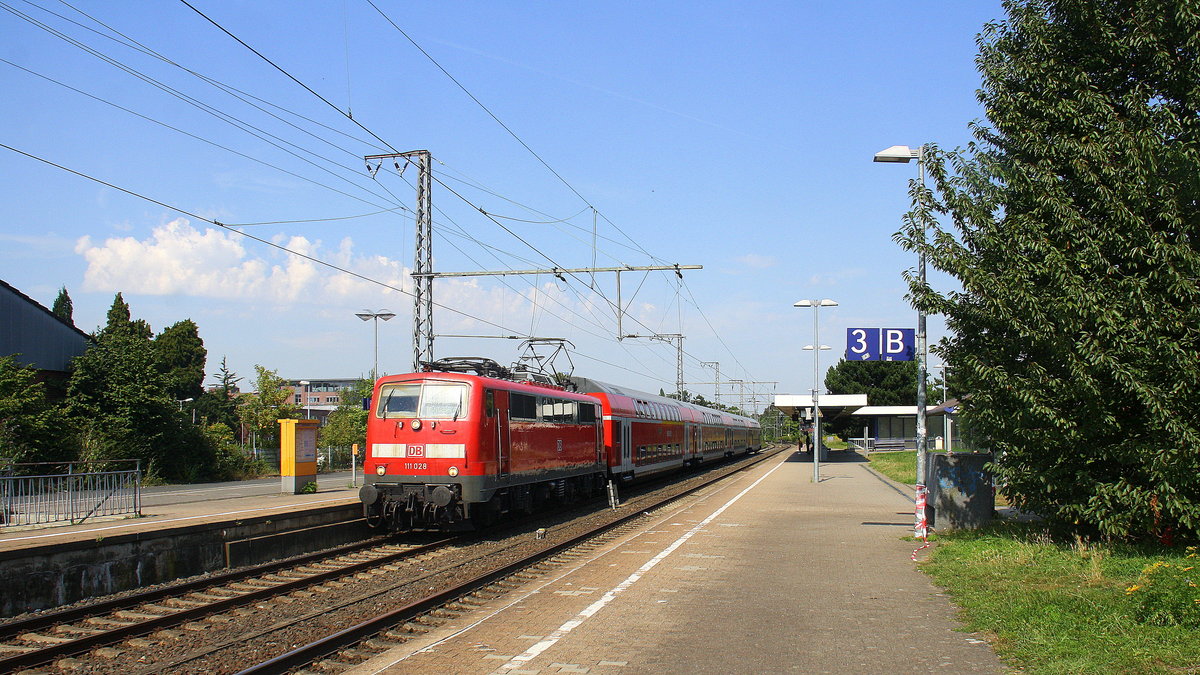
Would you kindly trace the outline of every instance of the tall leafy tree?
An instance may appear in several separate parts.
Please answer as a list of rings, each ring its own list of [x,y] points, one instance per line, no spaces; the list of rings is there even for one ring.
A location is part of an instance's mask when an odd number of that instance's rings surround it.
[[[260,365],[256,365],[255,393],[241,396],[241,404],[238,410],[241,421],[249,430],[257,434],[260,446],[267,446],[276,442],[278,437],[278,419],[299,418],[300,408],[292,402],[292,390],[283,388],[287,381],[278,376],[276,371],[268,369]]]
[[[939,294],[910,281],[916,302],[945,316],[953,337],[938,345],[970,399],[963,405],[962,421],[999,451],[995,469],[1013,503],[1067,527],[1108,536],[1136,538],[1200,531],[1200,118],[1200,3],[1195,0],[1006,0],[1007,19],[987,26],[979,38],[980,97],[988,120],[973,127],[977,141],[964,150],[947,154],[928,146],[924,158],[935,188],[929,192],[914,184],[915,208],[898,237],[906,247],[923,250],[933,265],[959,279],[961,291]],[[939,213],[953,225],[938,226]]]
[[[243,379],[227,368],[227,360],[223,357],[217,375],[217,383],[211,391],[206,391],[197,398],[193,406],[199,416],[209,425],[221,423],[231,430],[239,428],[238,407],[238,388],[237,383]]]
[[[827,391],[832,394],[867,394],[869,405],[895,406],[904,405],[916,406],[917,365],[915,361],[858,361],[841,359],[836,365],[828,369],[824,381]],[[861,433],[861,420],[847,415],[826,419],[828,433],[844,437],[852,433]]]
[[[830,394],[867,394],[870,405],[894,406],[899,405],[916,405],[917,366],[915,361],[858,361],[842,359],[827,371],[824,382],[826,388]]]
[[[123,333],[129,333],[148,340],[152,337],[153,332],[149,324],[141,319],[133,320],[130,307],[123,298],[122,293],[118,291],[107,314],[106,326],[101,332],[102,334]]]
[[[325,426],[321,428],[321,443],[325,445],[346,447],[356,443],[361,447],[365,447],[366,429],[369,411],[363,409],[362,400],[371,397],[374,383],[370,380],[363,379],[355,382],[353,386],[342,390],[339,397],[340,405],[328,415]]]
[[[74,371],[68,384],[66,413],[76,433],[79,458],[89,460],[141,459],[146,473],[168,479],[197,480],[212,475],[215,462],[213,445],[191,421],[191,415],[181,414],[179,402],[171,388],[149,325],[144,320],[132,318],[129,308],[119,292],[109,312],[107,323],[84,353],[74,361]]]
[[[60,290],[52,306],[52,313],[57,317],[66,323],[73,326],[73,303],[64,285]]]
[[[65,443],[61,414],[47,398],[44,384],[38,381],[36,372],[32,368],[20,366],[13,356],[0,357],[0,457],[21,462],[54,461],[71,459]]]
[[[164,329],[154,340],[156,360],[164,376],[167,393],[177,400],[198,399],[203,392],[203,383],[207,353],[203,341],[199,336],[196,324],[187,318]]]

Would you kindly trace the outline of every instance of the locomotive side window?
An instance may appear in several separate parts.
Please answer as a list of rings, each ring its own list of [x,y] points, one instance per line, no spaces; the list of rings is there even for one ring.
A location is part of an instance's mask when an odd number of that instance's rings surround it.
[[[495,392],[492,390],[487,390],[485,396],[485,412],[487,417],[496,417],[495,396]]]
[[[510,412],[509,415],[511,419],[532,420],[537,420],[537,398],[534,396],[514,392],[510,394],[509,401]]]
[[[579,405],[579,422],[582,424],[592,425],[596,423],[596,408],[594,404],[583,403]]]

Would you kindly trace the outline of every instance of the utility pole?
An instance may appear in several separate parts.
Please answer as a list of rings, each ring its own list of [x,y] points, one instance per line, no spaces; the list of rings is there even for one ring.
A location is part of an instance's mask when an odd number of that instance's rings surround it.
[[[431,153],[426,149],[405,152],[369,155],[364,158],[369,163],[374,159],[381,164],[383,159],[392,159],[396,167],[402,174],[404,168],[415,160],[418,169],[415,238],[415,258],[412,276],[414,292],[413,319],[413,372],[421,371],[421,361],[433,361],[434,347],[432,269],[431,172]],[[406,161],[403,168],[398,161],[399,157]]]
[[[683,401],[684,387],[684,357],[683,347],[684,335],[680,334],[657,334],[646,335],[628,334],[620,336],[620,339],[645,339],[658,340],[670,343],[676,346],[677,353],[676,366],[676,384],[679,400]]]
[[[720,386],[721,382],[720,373],[720,362],[701,362],[701,366],[708,366],[713,368],[715,372],[715,379],[714,388],[715,402],[719,404],[721,400]]]
[[[624,271],[673,271],[682,280],[682,270],[700,270],[702,265],[680,265],[571,268],[437,273],[433,272],[431,204],[432,165],[431,154],[428,150],[416,150],[406,152],[369,155],[364,157],[372,176],[377,172],[385,159],[391,159],[400,174],[411,162],[418,166],[415,259],[412,276],[414,282],[413,337],[413,372],[420,372],[422,362],[434,361],[433,292],[434,278],[551,274],[565,281],[564,274],[608,272],[616,272],[618,340],[622,339],[621,323],[624,310],[621,298],[620,274]],[[678,338],[677,383],[681,396],[683,383],[682,334],[649,337]],[[397,161],[403,157],[404,165]]]

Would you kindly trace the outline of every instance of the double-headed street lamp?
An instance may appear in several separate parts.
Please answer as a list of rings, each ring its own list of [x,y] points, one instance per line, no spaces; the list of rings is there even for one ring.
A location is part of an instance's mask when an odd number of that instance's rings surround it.
[[[926,393],[927,359],[926,312],[918,304],[918,321],[916,335],[916,348],[918,365],[917,396],[916,446],[917,456],[917,481],[923,487],[927,482],[927,454]],[[918,172],[921,195],[924,191],[924,146],[913,148],[898,145],[890,147],[875,154],[874,161],[885,163],[908,163],[915,159],[918,165]],[[926,283],[926,257],[924,249],[924,225],[922,220],[922,246],[919,250],[919,262],[918,273],[920,286],[924,287]]]
[[[397,316],[386,309],[382,309],[377,312],[372,312],[369,310],[363,310],[355,315],[364,321],[373,320],[375,325],[374,330],[374,366],[372,372],[372,381],[378,378],[378,320],[382,318],[385,322]]]
[[[820,351],[830,349],[829,345],[820,345],[818,319],[820,306],[830,307],[839,306],[837,302],[830,299],[812,300],[805,299],[795,302],[794,307],[812,307],[814,311],[814,340],[812,345],[805,345],[803,350],[814,350],[814,385],[812,398],[813,402],[813,483],[819,483],[820,477],[820,453],[821,445],[819,399],[820,382],[819,377],[819,368]]]

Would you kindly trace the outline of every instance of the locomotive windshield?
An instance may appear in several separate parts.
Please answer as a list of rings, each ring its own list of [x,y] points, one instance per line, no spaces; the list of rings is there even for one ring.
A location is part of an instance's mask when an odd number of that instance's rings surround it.
[[[376,416],[382,418],[393,418],[458,419],[464,417],[467,410],[468,388],[465,384],[442,382],[408,382],[404,383],[386,384],[381,387]]]

